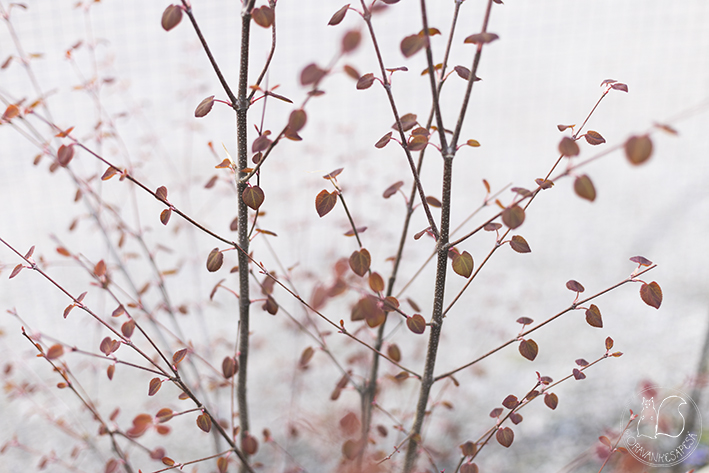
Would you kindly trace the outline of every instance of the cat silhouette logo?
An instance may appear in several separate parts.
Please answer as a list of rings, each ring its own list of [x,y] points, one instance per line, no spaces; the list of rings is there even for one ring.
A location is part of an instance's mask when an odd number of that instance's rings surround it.
[[[686,460],[696,448],[701,434],[701,415],[694,401],[686,394],[675,389],[656,386],[645,386],[643,390],[636,394],[626,406],[621,421],[624,446],[636,459],[649,466],[673,466]],[[631,410],[635,416],[631,418]]]

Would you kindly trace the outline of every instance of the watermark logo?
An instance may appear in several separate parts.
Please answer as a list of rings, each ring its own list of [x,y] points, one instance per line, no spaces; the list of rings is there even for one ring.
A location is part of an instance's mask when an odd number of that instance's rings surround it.
[[[695,402],[685,393],[675,389],[656,386],[649,386],[636,393],[626,405],[621,421],[621,430],[625,429],[621,444],[639,461],[651,467],[669,467],[685,461],[697,448],[701,434],[701,415]],[[637,416],[634,422],[630,423],[630,410]]]

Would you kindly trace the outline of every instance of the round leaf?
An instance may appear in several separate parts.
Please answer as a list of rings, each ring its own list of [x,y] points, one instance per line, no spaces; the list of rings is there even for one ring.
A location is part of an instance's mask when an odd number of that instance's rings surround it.
[[[359,45],[361,41],[361,33],[356,30],[351,30],[346,33],[342,40],[342,44],[341,45],[343,53],[348,53],[356,49]]]
[[[527,360],[533,361],[536,357],[538,353],[538,348],[537,343],[530,339],[528,340],[522,340],[519,346],[519,351]]]
[[[171,215],[171,210],[172,209],[168,208],[162,211],[160,215],[160,220],[163,225],[167,225],[170,219]]]
[[[176,5],[170,4],[164,11],[162,17],[161,24],[163,28],[167,31],[169,31],[179,24],[182,18],[182,8]]]
[[[371,262],[371,257],[369,252],[364,248],[360,249],[362,250],[357,250],[352,253],[349,259],[349,263],[350,267],[358,276],[362,277],[366,274],[369,269]]]
[[[263,190],[258,186],[248,186],[244,191],[242,195],[243,200],[245,204],[253,210],[257,210],[262,204],[265,198]]]
[[[196,421],[198,427],[203,431],[208,433],[211,429],[212,423],[211,418],[205,413],[201,413],[198,417]]]
[[[417,334],[421,334],[424,333],[426,324],[424,319],[422,315],[418,314],[414,314],[414,315],[406,319],[406,324],[410,331]]]
[[[264,28],[268,28],[272,26],[274,22],[274,12],[269,6],[265,5],[259,8],[254,8],[251,13],[253,19],[255,23]]]
[[[573,280],[569,280],[566,284],[567,289],[579,293],[585,292],[585,288],[577,281]]]
[[[552,393],[545,393],[544,402],[546,406],[553,410],[555,410],[558,405],[558,398],[556,394]]]
[[[560,152],[563,156],[570,157],[577,156],[580,152],[579,147],[575,140],[565,135],[560,142],[558,148]]]
[[[461,254],[457,254],[453,257],[452,266],[455,273],[466,278],[470,277],[472,273],[474,265],[472,256],[466,251]]]
[[[641,136],[633,136],[626,141],[625,146],[625,151],[627,159],[634,165],[638,165],[643,163],[649,159],[653,150],[653,145],[651,139],[646,134]]]
[[[603,327],[602,319],[600,311],[596,305],[591,304],[590,308],[585,311],[585,314],[587,323],[593,327],[599,328]]]
[[[496,440],[503,446],[507,448],[510,447],[513,442],[514,438],[514,433],[509,427],[499,428],[496,434]]]
[[[502,213],[502,220],[505,225],[511,229],[515,229],[522,225],[525,219],[525,213],[523,209],[517,205],[512,206],[514,207],[505,208]]]
[[[527,253],[532,252],[528,244],[524,238],[518,235],[516,235],[511,238],[510,245],[513,250],[519,253]]]
[[[298,109],[291,112],[289,119],[288,126],[292,131],[297,132],[301,130],[305,125],[307,121],[307,115],[305,111],[301,109]]]
[[[640,295],[642,299],[646,304],[658,309],[661,304],[663,295],[660,286],[654,281],[648,284],[644,283],[641,287],[640,291]]]

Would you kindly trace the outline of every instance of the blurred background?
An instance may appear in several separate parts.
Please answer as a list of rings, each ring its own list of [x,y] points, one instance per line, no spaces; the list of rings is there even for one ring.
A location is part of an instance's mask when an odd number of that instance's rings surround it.
[[[626,404],[647,382],[693,393],[709,317],[706,236],[709,229],[709,141],[709,3],[702,0],[507,1],[493,8],[489,28],[501,39],[485,47],[461,137],[480,141],[481,148],[461,148],[455,160],[452,219],[455,228],[483,203],[485,178],[504,204],[513,199],[507,185],[534,188],[534,179],[545,176],[558,156],[559,124],[581,124],[602,93],[605,78],[626,83],[630,92],[610,91],[585,128],[601,133],[608,143],[593,148],[581,140],[581,160],[666,123],[679,133],[653,132],[654,153],[648,162],[635,168],[617,150],[579,170],[594,181],[597,197],[593,203],[578,198],[568,177],[538,197],[518,230],[533,250],[523,255],[501,247],[446,319],[437,372],[443,373],[478,357],[519,333],[518,317],[527,316],[539,322],[568,307],[575,295],[564,287],[569,278],[580,281],[591,295],[627,278],[637,266],[627,259],[641,254],[658,265],[642,279],[660,283],[665,298],[659,311],[642,303],[638,284],[627,284],[594,301],[603,314],[603,329],[591,328],[577,310],[532,335],[541,352],[531,363],[511,347],[458,375],[459,387],[440,382],[433,395],[437,403],[424,438],[440,469],[455,471],[461,442],[476,439],[495,422],[487,416],[509,393],[522,397],[536,382],[535,370],[557,380],[571,373],[576,359],[594,360],[605,353],[604,340],[610,336],[623,354],[589,369],[586,380],[565,382],[555,389],[560,405],[553,412],[539,402],[525,410],[511,449],[491,444],[476,460],[482,471],[509,469],[556,471],[598,471],[597,437],[618,430]],[[1,1],[12,22],[0,28],[0,62],[13,57],[0,72],[0,97],[29,104],[43,94],[53,121],[110,161],[128,169],[151,189],[167,185],[169,201],[219,233],[236,239],[229,227],[236,214],[234,191],[228,173],[213,167],[229,154],[236,156],[235,117],[227,105],[216,103],[208,117],[194,119],[194,109],[207,95],[227,100],[187,19],[169,33],[159,26],[167,1],[25,1],[26,9]],[[279,235],[253,239],[254,257],[282,276],[287,269],[304,298],[334,281],[334,263],[357,249],[341,206],[319,219],[313,204],[318,191],[332,188],[321,176],[342,166],[339,182],[372,260],[372,267],[387,278],[402,226],[405,206],[401,194],[385,200],[381,193],[401,179],[408,195],[412,180],[404,155],[394,142],[381,150],[372,146],[395,122],[383,91],[377,84],[361,92],[341,68],[348,63],[361,74],[379,71],[362,19],[352,10],[338,27],[326,26],[332,14],[345,4],[331,1],[280,1],[277,6],[277,49],[264,85],[291,99],[296,106],[272,99],[254,104],[251,124],[278,132],[309,91],[298,82],[301,69],[313,62],[325,68],[338,55],[342,35],[351,28],[363,31],[363,42],[355,52],[339,60],[320,88],[326,93],[309,101],[302,142],[281,142],[265,165],[259,182],[266,194],[260,226]],[[30,270],[7,280],[18,258],[5,247],[0,250],[0,350],[3,354],[5,396],[0,397],[0,445],[16,439],[34,450],[7,449],[0,465],[2,472],[34,467],[52,450],[79,471],[93,471],[110,456],[106,437],[98,438],[77,458],[71,459],[72,441],[56,420],[62,418],[77,432],[95,433],[97,427],[68,392],[53,387],[60,380],[21,335],[20,328],[96,352],[107,332],[76,309],[64,320],[66,297]],[[65,170],[51,171],[48,157],[32,163],[41,150],[9,124],[0,125],[0,237],[24,253],[31,245],[51,275],[75,295],[88,290],[88,303],[106,316],[115,308],[102,292],[89,286],[86,271],[54,250],[61,245],[93,264],[104,258],[114,269],[119,259],[136,275],[135,285],[151,284],[143,299],[159,310],[160,295],[143,249],[108,209],[99,216],[111,231],[105,237],[85,205],[75,202],[76,184]],[[305,370],[298,368],[299,356],[312,342],[283,313],[307,321],[302,308],[283,291],[274,293],[285,310],[273,317],[254,305],[251,387],[255,432],[267,427],[288,454],[260,451],[309,471],[335,470],[341,459],[337,421],[349,410],[358,412],[357,396],[351,390],[335,403],[328,398],[341,374],[320,351]],[[165,279],[174,306],[187,309],[177,320],[182,338],[216,366],[232,350],[236,334],[236,300],[224,290],[208,298],[217,281],[235,289],[235,254],[227,251],[221,272],[208,274],[203,263],[217,243],[174,217],[166,227],[159,224],[160,204],[124,180],[97,181],[107,167],[84,152],[77,152],[70,169],[92,186],[134,230],[138,228],[160,271],[178,270]],[[408,67],[393,75],[393,92],[401,113],[415,113],[423,123],[429,113],[430,93],[424,53],[405,59],[398,48],[402,38],[422,30],[418,2],[404,0],[376,14],[374,24],[386,67]],[[166,385],[163,399],[146,398],[148,376],[120,367],[113,382],[106,380],[104,363],[74,354],[65,355],[106,417],[119,405],[124,412],[117,422],[127,429],[134,414],[180,403]],[[241,3],[193,0],[193,12],[232,89],[237,85]],[[466,0],[462,7],[449,64],[470,67],[475,48],[462,39],[480,31],[485,1]],[[414,215],[395,294],[412,278],[435,247],[431,238],[412,239],[428,225],[420,207]],[[415,382],[383,378],[379,403],[408,428],[417,393]],[[400,346],[404,365],[421,372],[426,341],[391,321],[386,342]],[[435,62],[440,62],[450,26],[454,1],[429,2],[429,25],[444,33],[432,38]],[[447,81],[441,100],[446,127],[453,128],[466,82],[453,73]],[[432,301],[433,263],[399,297],[413,299],[427,319]],[[335,355],[363,375],[369,355],[333,333],[327,338]],[[188,418],[172,428],[198,437],[180,452],[182,462],[201,455],[212,446]],[[441,159],[430,148],[421,177],[427,194],[440,198]],[[252,82],[267,56],[271,32],[253,25]],[[494,244],[494,234],[484,233],[458,246],[480,264]],[[358,290],[352,290],[322,308],[328,318],[347,321]],[[388,455],[403,437],[387,414],[377,413],[375,421],[390,430],[375,446]],[[459,232],[470,231],[496,211],[488,206]],[[447,302],[461,289],[466,280],[450,273]],[[209,394],[228,416],[228,391]],[[122,231],[130,236],[119,257],[113,252]],[[176,323],[161,312],[162,324],[177,333]],[[182,346],[170,337],[160,341],[174,350]],[[49,138],[48,128],[35,119],[33,125]],[[116,281],[129,291],[127,280],[116,271]],[[394,366],[383,366],[383,376],[398,373]],[[33,75],[28,75],[20,57],[28,58]],[[707,401],[696,399],[701,413],[707,412]],[[171,442],[156,435],[144,442]],[[204,187],[216,175],[216,185]]]

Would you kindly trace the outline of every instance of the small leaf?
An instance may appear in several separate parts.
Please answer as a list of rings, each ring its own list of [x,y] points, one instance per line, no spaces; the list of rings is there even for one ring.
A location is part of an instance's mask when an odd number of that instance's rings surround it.
[[[508,395],[503,401],[502,404],[505,408],[510,409],[510,410],[516,408],[519,403],[519,402],[516,396],[512,395]]]
[[[585,311],[585,314],[587,323],[593,327],[599,328],[603,327],[602,319],[600,311],[596,305],[591,304],[590,308]]]
[[[641,298],[646,304],[655,308],[655,309],[659,309],[662,301],[662,291],[658,283],[654,282],[648,283],[650,284],[643,283],[640,290],[640,294]]]
[[[536,357],[538,353],[538,348],[537,343],[530,339],[528,340],[522,340],[519,346],[519,351],[527,360],[533,361]]]
[[[560,124],[556,126],[560,132],[566,131],[564,130],[575,127],[575,125],[564,125]]]
[[[184,359],[188,352],[188,348],[184,348],[177,351],[173,354],[173,363],[174,365],[178,365]]]
[[[555,410],[558,405],[558,398],[556,394],[552,393],[545,393],[544,402],[546,406],[553,410]]]
[[[507,448],[510,447],[513,442],[514,438],[514,433],[509,427],[499,428],[496,434],[496,440],[503,446]]]
[[[302,85],[305,86],[313,84],[317,84],[324,76],[327,72],[319,68],[315,63],[311,63],[304,68],[301,73],[300,80]]]
[[[582,198],[593,202],[596,197],[596,191],[591,179],[585,174],[576,178],[574,184],[574,190],[577,195]]]
[[[241,441],[241,446],[243,451],[248,455],[252,455],[256,453],[258,449],[258,442],[256,438],[252,436],[247,434]]]
[[[371,257],[369,252],[364,248],[360,249],[362,250],[357,250],[352,253],[349,259],[349,263],[350,267],[354,273],[361,277],[363,277],[368,271],[370,267],[371,261]]]
[[[599,145],[605,143],[606,141],[602,136],[601,134],[595,131],[589,130],[584,136],[587,142],[591,145]]]
[[[625,151],[627,159],[634,165],[638,165],[643,163],[649,159],[653,150],[653,145],[651,139],[646,134],[641,136],[633,136],[628,139],[625,144]]]
[[[238,372],[239,366],[238,361],[233,357],[228,356],[223,359],[222,366],[222,373],[225,379],[228,379],[234,376]]]
[[[469,36],[465,38],[464,43],[469,44],[485,44],[490,43],[500,38],[497,34],[486,32],[475,34]]]
[[[204,98],[196,108],[194,113],[195,117],[200,118],[206,116],[211,110],[214,104],[214,95]]]
[[[16,117],[20,115],[20,110],[18,106],[13,104],[9,104],[2,116],[1,120],[4,121],[9,121]]]
[[[321,218],[327,214],[333,209],[337,202],[337,190],[330,193],[326,190],[322,190],[316,197],[315,206],[316,204],[316,210],[318,214]]]
[[[307,121],[307,115],[305,111],[301,109],[296,110],[292,111],[289,117],[288,126],[292,131],[297,132],[301,130],[305,125]]]
[[[484,224],[483,230],[486,231],[490,232],[499,230],[502,226],[502,224],[495,222],[491,222],[485,225]]]
[[[210,416],[205,413],[201,413],[196,420],[197,425],[202,431],[206,432],[210,432],[212,426],[212,422]]]
[[[109,380],[112,380],[114,376],[115,370],[115,365],[109,365],[107,368],[107,376]]]
[[[387,353],[388,357],[397,362],[401,362],[401,353],[399,348],[398,345],[392,343],[392,344],[389,345],[387,349]]]
[[[586,375],[578,369],[576,368],[575,367],[572,371],[573,375],[576,380],[581,380],[586,378]]]
[[[612,445],[610,440],[605,436],[600,436],[599,439],[600,442],[606,446],[610,448],[612,448]]]
[[[392,135],[392,132],[390,131],[375,143],[375,147],[379,149],[380,149],[386,146],[390,140]],[[400,181],[402,184],[404,183]]]
[[[468,139],[470,140],[467,140],[466,144],[471,147],[479,147],[481,146],[479,142],[478,141],[473,139]]]
[[[514,207],[505,208],[502,213],[502,220],[505,225],[511,229],[515,229],[522,225],[525,219],[525,213],[523,209],[517,205],[512,206]]]
[[[52,360],[56,359],[62,356],[64,352],[63,347],[62,345],[58,344],[53,344],[47,351],[46,355],[47,359]]]
[[[122,324],[121,329],[121,333],[125,336],[123,337],[129,338],[131,337],[135,328],[135,320],[131,319]]]
[[[567,289],[579,293],[585,292],[585,288],[578,281],[574,280],[568,280],[566,284]]]
[[[206,265],[209,272],[215,272],[220,269],[223,263],[223,253],[217,248],[215,248],[209,253]]]
[[[377,272],[372,272],[369,277],[368,280],[369,287],[375,292],[379,292],[383,291],[385,287],[383,279]]]
[[[268,149],[272,142],[265,133],[255,139],[252,145],[252,152],[257,153]]]
[[[426,324],[425,320],[422,315],[418,314],[414,314],[413,316],[407,318],[406,324],[410,331],[417,334],[421,334],[424,333]]]
[[[509,419],[516,425],[517,425],[522,422],[523,418],[521,415],[516,412],[512,412],[511,414],[510,412]]]
[[[108,180],[115,175],[120,172],[118,169],[113,167],[114,166],[109,166],[109,167],[104,173],[101,177],[101,180],[106,181]]]
[[[429,206],[437,208],[441,208],[442,206],[441,202],[435,197],[431,196],[426,196],[426,201]]]
[[[522,236],[516,235],[511,238],[510,243],[511,248],[515,251],[519,253],[527,253],[532,252],[528,244]]]
[[[426,46],[426,37],[423,35],[416,34],[414,35],[407,36],[400,42],[400,49],[403,55],[407,58],[412,56]]]
[[[558,147],[559,151],[563,156],[570,157],[576,156],[580,153],[580,149],[578,145],[575,140],[565,135],[560,142]]]
[[[299,368],[304,369],[308,364],[312,358],[315,352],[313,348],[309,346],[302,353],[299,360]]]
[[[356,85],[356,89],[360,90],[364,90],[367,89],[372,86],[373,83],[375,79],[373,73],[366,73],[359,78]]]
[[[72,145],[67,146],[65,145],[61,145],[58,150],[57,154],[57,158],[59,163],[62,167],[66,167],[72,159],[74,155],[74,150]]]
[[[274,21],[274,12],[269,6],[265,5],[258,8],[253,8],[251,14],[253,19],[256,24],[264,28],[269,28],[273,25]]]
[[[417,115],[412,113],[408,113],[400,117],[401,126],[404,132],[411,130],[417,123]],[[394,130],[398,130],[398,125],[399,124],[395,123],[391,126]]]
[[[628,87],[626,84],[622,83],[616,83],[618,82],[611,84],[611,88],[616,90],[620,90],[627,93],[628,91]]]
[[[263,190],[258,186],[248,186],[244,191],[242,195],[243,200],[246,205],[250,208],[257,211],[264,201],[265,197]]]
[[[163,225],[167,225],[169,221],[171,216],[171,212],[172,212],[170,208],[167,208],[162,211],[160,215],[160,220]]]
[[[154,396],[160,389],[162,384],[159,378],[152,378],[149,384],[149,388],[148,395],[150,396]]]
[[[15,266],[9,277],[9,279],[11,279],[17,276],[24,267],[22,264],[19,264]]]
[[[533,323],[533,319],[532,319],[528,317],[521,317],[517,319],[516,322],[521,324],[524,325],[529,325]]]
[[[466,457],[475,455],[477,451],[477,444],[471,441],[466,441],[464,444],[460,445],[462,455]]]
[[[182,8],[176,5],[170,4],[164,11],[162,17],[161,24],[164,30],[169,31],[175,27],[179,24],[182,18]]]
[[[470,70],[466,67],[458,65],[454,67],[454,69],[458,76],[463,79],[467,81],[469,80],[471,74]]]
[[[641,266],[651,266],[653,263],[649,260],[642,256],[635,256],[630,258],[630,261],[634,262],[640,265]]]
[[[349,4],[347,4],[333,14],[328,23],[328,25],[333,26],[337,25],[342,22],[348,10],[349,6]]]
[[[473,259],[471,255],[466,251],[461,254],[456,253],[454,257],[453,256],[452,266],[455,273],[466,278],[470,277],[472,273],[474,266]]]
[[[344,65],[343,69],[347,75],[351,78],[355,80],[359,80],[360,76],[359,72],[353,67],[349,65]]]
[[[614,342],[612,338],[611,337],[607,337],[605,341],[605,346],[606,350],[609,350],[613,348],[614,344]]]
[[[161,186],[156,189],[156,190],[155,194],[158,199],[162,201],[167,201],[167,192],[168,192],[165,186]]]
[[[575,363],[579,366],[583,367],[589,365],[588,361],[582,358],[575,360]]]
[[[344,36],[342,40],[341,47],[343,53],[348,53],[354,51],[359,45],[361,41],[361,33],[356,30],[349,30]]]

